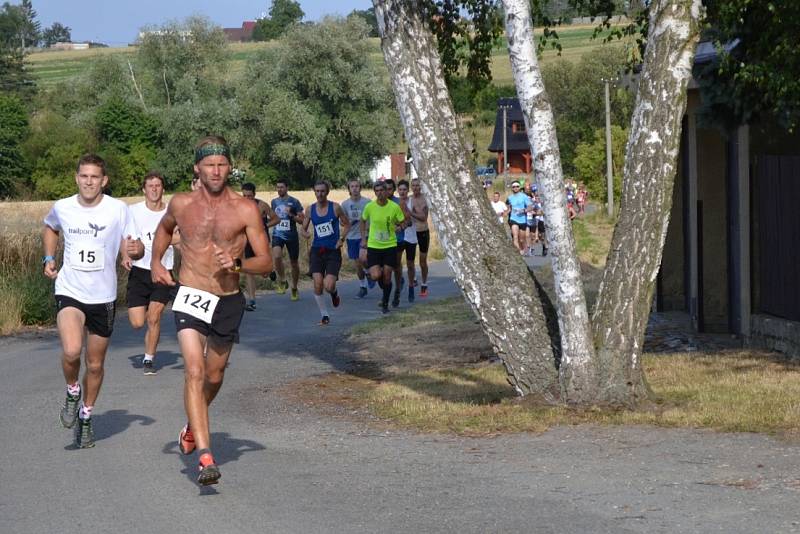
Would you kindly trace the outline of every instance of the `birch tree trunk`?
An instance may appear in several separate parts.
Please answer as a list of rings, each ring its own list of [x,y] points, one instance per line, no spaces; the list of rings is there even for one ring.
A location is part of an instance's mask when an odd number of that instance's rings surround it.
[[[592,318],[594,342],[597,349],[598,365],[604,374],[598,400],[616,404],[634,404],[650,395],[641,366],[642,348],[656,276],[659,270],[672,202],[672,194],[679,150],[682,120],[686,107],[686,89],[689,81],[699,32],[702,9],[700,0],[653,0],[650,5],[649,34],[626,153],[624,169],[620,216],[613,235],[611,247]]]
[[[567,207],[562,168],[552,109],[543,82],[538,63],[528,0],[503,0],[507,38],[512,70],[534,160],[534,171],[542,193],[546,232],[552,259],[562,356],[559,370],[562,389],[568,402],[582,403],[594,401],[599,385],[590,325],[578,258]]]
[[[553,324],[546,316],[547,303],[517,251],[511,245],[471,167],[460,128],[442,74],[436,44],[422,17],[424,12],[419,0],[374,0],[382,47],[407,140],[410,145],[416,168],[429,199],[434,224],[458,283],[508,372],[510,381],[520,395],[532,394],[550,402],[561,397],[555,363],[559,355],[559,340]]]

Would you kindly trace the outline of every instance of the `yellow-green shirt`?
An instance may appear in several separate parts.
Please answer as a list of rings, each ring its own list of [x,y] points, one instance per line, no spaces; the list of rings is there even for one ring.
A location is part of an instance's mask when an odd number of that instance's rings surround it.
[[[391,248],[397,246],[397,241],[395,233],[395,226],[405,220],[405,216],[399,205],[391,201],[387,201],[386,205],[381,206],[374,200],[366,205],[361,216],[362,220],[369,222],[368,248],[383,249]]]

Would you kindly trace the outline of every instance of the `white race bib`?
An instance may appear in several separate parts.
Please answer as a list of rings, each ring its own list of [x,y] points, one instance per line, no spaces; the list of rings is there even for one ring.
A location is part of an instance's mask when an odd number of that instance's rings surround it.
[[[330,221],[322,223],[315,225],[315,233],[317,237],[322,238],[332,235],[334,231],[332,225]]]
[[[88,246],[77,246],[72,248],[69,260],[69,265],[73,268],[80,271],[100,271],[104,269],[104,247],[94,247]]]
[[[376,234],[376,240],[379,241],[385,242],[390,240],[392,235],[388,232],[384,231],[377,231]]]
[[[277,226],[277,230],[286,232],[291,231],[291,221],[288,219],[282,219]]]
[[[215,309],[221,297],[205,291],[185,286],[180,286],[172,306],[172,310],[188,314],[208,324],[211,324]]]

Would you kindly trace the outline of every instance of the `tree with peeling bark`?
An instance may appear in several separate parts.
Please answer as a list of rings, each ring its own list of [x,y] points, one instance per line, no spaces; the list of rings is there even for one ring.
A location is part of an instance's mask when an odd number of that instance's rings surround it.
[[[621,210],[597,302],[591,316],[587,308],[574,241],[567,212],[560,158],[552,112],[537,63],[528,0],[503,0],[505,26],[514,78],[535,160],[534,170],[541,185],[555,278],[555,306],[497,225],[474,225],[474,219],[493,221],[492,211],[472,171],[462,133],[451,128],[457,122],[443,77],[436,43],[423,14],[424,2],[413,0],[374,0],[383,51],[399,110],[418,173],[432,202],[433,220],[457,280],[509,374],[509,380],[520,395],[531,395],[551,403],[635,405],[651,396],[641,366],[642,346],[652,293],[665,238],[677,161],[681,121],[686,105],[686,91],[699,32],[701,12],[700,0],[654,0],[650,3],[649,34],[624,167]],[[529,276],[532,284],[519,284]]]

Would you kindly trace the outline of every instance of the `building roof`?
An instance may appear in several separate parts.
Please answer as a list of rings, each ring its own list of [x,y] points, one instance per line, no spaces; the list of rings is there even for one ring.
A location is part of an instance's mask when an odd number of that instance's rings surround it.
[[[252,39],[252,36],[256,23],[255,21],[244,21],[241,28],[222,28],[228,42],[237,42],[248,41]]]
[[[498,101],[498,106],[494,131],[491,143],[487,149],[492,152],[503,152],[503,105],[508,107],[507,115],[506,134],[507,151],[530,151],[530,146],[527,134],[524,130],[519,132],[514,132],[511,125],[515,123],[520,123],[524,124],[524,120],[518,98],[500,98]]]

